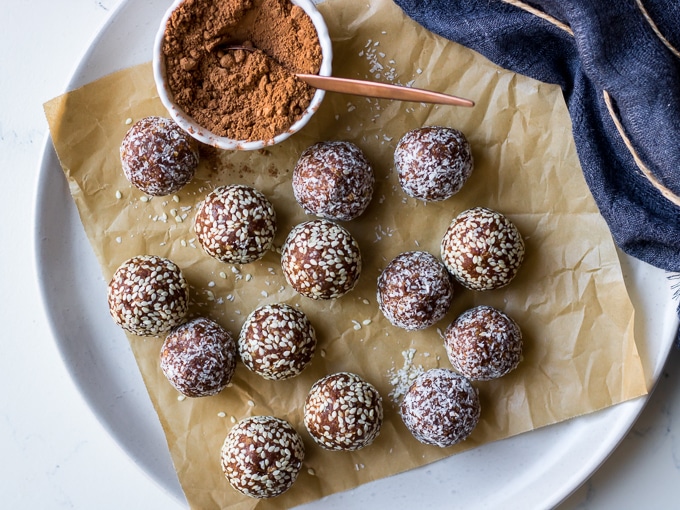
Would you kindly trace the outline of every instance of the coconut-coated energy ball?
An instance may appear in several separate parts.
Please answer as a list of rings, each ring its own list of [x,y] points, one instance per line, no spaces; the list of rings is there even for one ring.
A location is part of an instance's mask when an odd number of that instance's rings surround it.
[[[193,178],[199,162],[199,154],[197,142],[177,125],[173,120],[163,117],[151,116],[142,119],[133,124],[126,134],[120,146],[120,155],[122,167],[126,178],[135,186],[146,194],[154,196],[164,196],[177,192]]]
[[[234,264],[247,264],[262,258],[272,245],[276,230],[276,213],[271,203],[262,192],[246,185],[228,185],[218,187],[207,195],[200,205],[194,220],[194,227],[198,241],[206,253],[222,262]]]
[[[317,143],[307,148],[301,155],[294,168],[292,180],[294,196],[306,213],[333,220],[348,221],[360,216],[369,204],[372,197],[375,179],[372,168],[360,148],[351,142],[343,141],[326,141]]]
[[[442,447],[451,446],[467,439],[479,421],[481,410],[478,392],[467,378],[451,370],[440,368],[427,370],[417,377],[403,398],[400,409],[403,422],[415,438],[422,443]]]
[[[228,433],[221,449],[221,465],[225,476],[233,488],[250,497],[259,499],[270,498],[280,495],[289,489],[298,477],[305,454],[304,445],[299,434],[287,421],[271,416],[253,416],[240,421]]]
[[[481,305],[467,310],[448,326],[445,332],[445,345],[448,357],[455,370],[473,380],[489,380],[502,377],[517,367],[522,357],[522,334],[516,322],[503,312],[490,306]]]
[[[377,288],[377,299],[379,308],[387,319],[394,325],[409,331],[427,328],[444,317],[449,310],[453,297],[453,286],[448,272],[443,264],[430,253],[422,251],[412,251],[403,253],[394,258],[384,269],[378,279]]]
[[[116,323],[128,332],[141,336],[159,336],[185,321],[188,310],[188,285],[179,267],[169,259],[152,255],[134,256],[124,262],[115,272],[107,287],[107,296],[110,314]]]
[[[410,196],[425,201],[440,201],[450,198],[460,190],[472,173],[473,167],[473,157],[469,142],[461,131],[451,128],[439,126],[427,126],[409,131],[400,139],[395,150],[394,159],[399,181],[405,193]]]
[[[501,213],[484,207],[475,207],[461,213],[453,219],[443,237],[441,244],[441,258],[450,273],[467,289],[480,291],[498,289],[509,284],[516,275],[524,258],[525,246],[522,236],[515,225]]]
[[[361,449],[371,444],[379,434],[383,419],[382,399],[376,388],[356,374],[345,372],[327,375],[313,385],[306,399],[304,409],[304,424],[315,442],[325,449],[337,451],[352,451]]]
[[[236,344],[229,333],[212,320],[200,317],[187,322],[173,329],[167,336],[161,348],[160,366],[168,381],[180,392],[188,397],[201,397],[215,395],[227,386],[231,380],[235,369],[237,352]]]
[[[283,273],[288,283],[301,295],[314,299],[332,299],[340,297],[354,288],[361,273],[362,261],[358,243],[344,227],[325,219],[317,219],[297,225],[289,234],[282,249],[281,261]]]
[[[247,368],[267,379],[280,380],[291,378],[301,373],[311,363],[316,347],[316,336],[315,331],[307,317],[303,312],[283,303],[277,303],[260,306],[250,314],[243,325],[238,340],[238,346],[241,359]]]

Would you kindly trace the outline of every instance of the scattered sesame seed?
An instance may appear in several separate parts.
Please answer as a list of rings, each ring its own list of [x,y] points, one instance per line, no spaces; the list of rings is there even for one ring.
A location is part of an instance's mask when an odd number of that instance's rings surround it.
[[[131,125],[133,123],[133,119],[128,117],[125,121],[125,125]]]
[[[150,200],[149,197],[144,195],[145,196],[140,197],[140,201],[145,203],[149,201]]]
[[[217,415],[218,417],[222,418],[226,417],[226,413],[224,412],[218,412]]]
[[[116,199],[120,200],[122,198],[122,194],[120,190],[117,190],[115,193],[115,195]]]

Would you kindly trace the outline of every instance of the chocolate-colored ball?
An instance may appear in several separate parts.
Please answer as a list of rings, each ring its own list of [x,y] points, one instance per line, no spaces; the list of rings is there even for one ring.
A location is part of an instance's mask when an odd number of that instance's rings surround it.
[[[222,262],[234,264],[247,264],[262,258],[272,245],[276,230],[276,215],[273,206],[263,193],[249,186],[243,185],[220,186],[208,194],[200,205],[194,220],[194,227],[198,241],[206,253]]]
[[[221,450],[221,465],[225,476],[233,488],[250,497],[261,499],[275,497],[288,490],[298,477],[305,454],[304,445],[297,431],[287,421],[271,416],[253,416],[239,422],[228,433]]]
[[[360,216],[369,204],[373,193],[374,175],[371,167],[360,148],[350,142],[342,141],[329,141],[317,143],[303,151],[294,169],[292,180],[294,196],[306,213],[333,220],[348,221]]]
[[[167,379],[179,392],[189,397],[203,397],[217,394],[229,384],[235,370],[237,349],[236,344],[229,333],[216,323],[206,318],[196,318],[172,330],[167,336],[161,348],[160,366]]]
[[[422,443],[442,447],[452,446],[467,439],[477,425],[481,412],[478,393],[467,378],[451,370],[436,368],[426,371],[417,377],[403,398],[400,409],[403,422],[415,438]]]
[[[394,325],[409,331],[427,328],[444,317],[449,310],[453,297],[453,287],[448,272],[442,263],[431,254],[423,251],[413,251],[400,254],[387,265],[378,279],[377,290],[377,299],[379,307],[386,318]]]
[[[157,336],[167,332],[184,321],[188,310],[188,285],[179,267],[171,261],[160,256],[144,255],[130,258],[117,269],[108,285],[107,296],[110,314],[116,323],[128,332],[141,336]]]
[[[394,159],[399,181],[405,193],[410,196],[425,201],[441,201],[449,198],[459,191],[470,176],[473,169],[473,157],[469,142],[461,131],[451,128],[439,126],[428,126],[409,131],[400,139],[395,150]]]
[[[259,307],[248,316],[242,327],[238,342],[239,353],[242,361],[247,368],[267,379],[280,380],[291,378],[301,373],[310,363],[314,355],[316,344],[316,335],[311,323],[303,312],[283,303],[276,303]]]
[[[514,320],[501,311],[489,306],[479,306],[466,311],[447,327],[445,334],[445,345],[449,360],[456,370],[472,380],[489,380],[502,377],[517,367],[522,357],[522,335],[520,329]]]
[[[306,399],[304,409],[304,424],[315,442],[325,449],[339,451],[352,451],[361,449],[371,444],[379,434],[383,419],[382,399],[376,388],[356,374],[345,372],[341,372],[324,377],[313,385]]]
[[[301,295],[314,299],[332,299],[340,297],[354,288],[361,273],[362,261],[358,243],[346,229],[336,223],[323,219],[319,219],[299,224],[290,232],[283,246],[281,259],[282,269],[287,282]]]
[[[120,155],[122,167],[126,178],[136,187],[148,195],[163,196],[177,192],[193,178],[199,162],[199,154],[197,142],[177,125],[173,120],[164,117],[150,116],[137,121],[127,132],[120,146]]]
[[[443,237],[441,244],[441,257],[449,272],[466,288],[480,291],[497,289],[508,285],[516,275],[524,258],[525,248],[523,239],[516,226],[501,213],[484,207],[476,207],[465,211],[454,218]]]

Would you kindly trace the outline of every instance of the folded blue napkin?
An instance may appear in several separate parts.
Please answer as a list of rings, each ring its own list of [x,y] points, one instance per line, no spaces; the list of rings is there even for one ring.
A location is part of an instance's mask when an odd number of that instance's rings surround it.
[[[530,3],[512,0],[394,0],[406,14],[431,31],[473,49],[503,68],[561,87],[571,117],[576,148],[586,181],[617,245],[628,254],[670,272],[680,272],[680,3],[676,0],[534,0]]]

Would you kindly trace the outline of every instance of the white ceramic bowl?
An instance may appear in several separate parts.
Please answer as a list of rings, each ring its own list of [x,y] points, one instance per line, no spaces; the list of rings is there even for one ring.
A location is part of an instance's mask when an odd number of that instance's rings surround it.
[[[183,0],[176,0],[164,15],[154,42],[153,57],[153,72],[156,85],[161,101],[177,124],[194,138],[203,143],[225,150],[257,150],[281,142],[304,127],[319,107],[324,96],[324,90],[317,89],[310,103],[300,118],[285,131],[270,139],[253,141],[239,140],[218,136],[198,124],[174,102],[173,95],[166,82],[165,59],[163,58],[162,51],[166,25],[173,11],[181,4]],[[291,0],[291,3],[300,7],[309,15],[317,31],[322,53],[322,59],[319,74],[323,76],[330,76],[332,69],[332,44],[324,18],[311,0]]]

